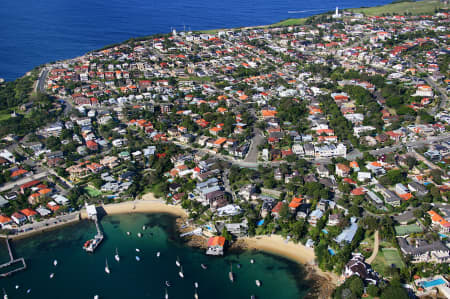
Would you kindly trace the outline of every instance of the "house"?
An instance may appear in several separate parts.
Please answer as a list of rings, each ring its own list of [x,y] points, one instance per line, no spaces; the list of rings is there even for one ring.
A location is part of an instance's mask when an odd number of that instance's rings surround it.
[[[323,212],[321,210],[317,209],[313,211],[312,211],[310,215],[309,216],[308,223],[314,227],[315,227],[318,221],[322,218],[323,214]]]
[[[438,228],[440,232],[445,233],[449,233],[450,231],[450,222],[446,220],[441,216],[439,214],[432,210],[431,210],[427,212],[430,217],[432,221],[433,226]]]
[[[340,163],[339,163],[335,165],[336,170],[335,168],[336,175],[340,176],[341,177],[347,177],[350,173],[350,169],[347,165]]]
[[[351,243],[356,233],[358,228],[357,219],[356,217],[352,217],[350,221],[350,226],[343,230],[335,239],[335,241],[339,244]]]
[[[367,283],[376,285],[379,278],[376,274],[365,261],[364,256],[360,253],[353,253],[351,258],[349,262],[345,265],[344,272],[344,277],[348,278],[354,275],[358,276]]]
[[[428,192],[427,188],[423,185],[417,182],[411,181],[413,182],[408,183],[408,189],[412,192],[416,192],[414,193],[418,196],[423,196],[427,194]]]
[[[414,239],[408,238],[398,237],[398,242],[402,253],[411,257],[413,263],[427,262],[428,263],[432,262],[437,263],[450,263],[450,249],[446,246],[440,241],[434,241],[430,243],[424,240],[420,239]]]
[[[278,202],[273,208],[271,211],[271,215],[275,218],[276,218],[276,219],[280,217],[280,215],[279,214],[283,205],[283,202]]]
[[[31,222],[33,221],[38,213],[35,211],[31,209],[27,208],[25,209],[20,210],[20,214],[21,213],[26,216],[28,221]]]
[[[339,224],[342,218],[341,214],[331,214],[328,219],[327,225],[330,226],[335,226]]]
[[[9,217],[2,215],[0,215],[0,225],[2,229],[3,229],[12,224],[13,224],[13,220]]]
[[[384,198],[385,203],[388,204],[389,204],[395,207],[398,206],[400,206],[400,198],[393,192],[387,189],[383,186],[380,184],[375,184],[375,186],[374,190],[380,193]]]
[[[27,217],[24,215],[18,212],[14,212],[11,216],[12,220],[17,224],[20,225],[26,222],[27,222]]]
[[[316,170],[317,172],[320,177],[328,177],[330,174],[328,169],[325,165],[321,164],[316,168]]]
[[[290,212],[295,213],[298,207],[302,204],[303,198],[301,196],[297,197],[294,196],[289,204],[289,208]]]
[[[225,239],[225,237],[221,236],[213,236],[215,237],[210,237],[208,240],[207,246],[208,246],[206,253],[208,255],[223,255],[224,251]]]

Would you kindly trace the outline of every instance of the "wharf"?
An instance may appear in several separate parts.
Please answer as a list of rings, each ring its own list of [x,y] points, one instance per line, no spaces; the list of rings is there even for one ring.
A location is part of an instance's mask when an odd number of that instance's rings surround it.
[[[102,232],[99,224],[98,217],[97,215],[92,215],[90,218],[95,222],[97,233],[94,237],[94,238],[87,241],[85,243],[83,247],[84,250],[88,252],[93,253],[103,240],[104,238],[103,232]]]
[[[8,251],[10,259],[10,261],[0,265],[0,271],[5,268],[12,266],[17,263],[21,263],[21,266],[15,269],[2,273],[0,273],[0,277],[6,277],[12,275],[12,274],[26,269],[27,267],[25,261],[23,257],[16,259],[14,259],[14,258],[10,244],[8,238],[6,238],[6,244]]]

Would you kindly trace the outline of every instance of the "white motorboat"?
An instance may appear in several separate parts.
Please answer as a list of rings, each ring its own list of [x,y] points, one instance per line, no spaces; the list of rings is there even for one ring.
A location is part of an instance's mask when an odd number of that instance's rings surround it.
[[[31,291],[31,289],[28,289],[27,292],[28,295]]]
[[[128,236],[132,234],[128,231],[128,232],[125,233],[128,235]]]
[[[196,289],[195,288],[194,298],[197,299],[199,298],[198,294]]]
[[[184,275],[182,265],[179,272],[179,276],[182,278],[184,278]]]
[[[142,228],[144,230],[146,230],[146,226],[144,224]]]
[[[105,272],[108,274],[110,274],[110,271],[107,260],[106,258],[105,268]]]
[[[179,259],[179,257],[177,257],[176,264],[177,267],[180,267],[181,265]]]
[[[261,286],[261,282],[259,280],[255,280],[256,285],[259,287]]]
[[[140,252],[140,249],[138,248],[134,249],[137,251],[135,252]]]
[[[232,270],[232,265],[230,265],[229,280],[232,282],[234,282],[234,276]]]
[[[254,264],[254,260],[252,258],[250,261],[251,264]]]
[[[134,257],[137,259],[135,260],[139,262],[140,261],[140,257],[138,256]]]
[[[16,285],[15,288],[18,289],[19,289],[19,285]]]
[[[51,273],[49,276],[50,280],[51,279],[54,277],[54,273]]]
[[[160,252],[158,251],[156,255],[159,259],[160,256]]]
[[[53,265],[56,267],[58,263],[59,262],[55,259],[53,262]]]
[[[255,295],[251,295],[250,299],[256,299]]]
[[[195,289],[196,288],[198,288],[199,287],[198,282],[194,282]]]
[[[120,257],[118,253],[118,249],[116,247],[116,253],[114,257],[117,262],[120,262]]]
[[[165,290],[165,299],[168,299],[169,297],[167,290],[167,287]]]
[[[8,296],[4,288],[3,290],[4,296],[3,297],[4,299],[8,299]]]
[[[96,295],[95,294],[94,299],[99,299],[99,297],[100,296]]]
[[[142,233],[137,233],[137,235],[140,239],[142,237]]]

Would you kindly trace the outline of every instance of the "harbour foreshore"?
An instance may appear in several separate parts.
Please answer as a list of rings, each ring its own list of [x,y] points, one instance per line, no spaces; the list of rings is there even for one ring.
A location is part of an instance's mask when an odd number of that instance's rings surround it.
[[[245,237],[237,239],[235,247],[246,250],[257,250],[281,256],[293,261],[306,267],[308,275],[313,280],[317,280],[317,276],[321,278],[327,283],[335,286],[338,282],[338,276],[332,273],[321,271],[315,264],[315,257],[314,250],[301,244],[296,244],[291,241],[287,241],[278,235],[272,235],[268,236]],[[127,201],[118,203],[106,204],[101,206],[107,215],[112,215],[132,213],[165,213],[186,219],[189,215],[181,206],[175,205],[168,205],[163,200],[155,198],[154,194],[148,193],[143,196],[140,200]],[[76,222],[84,219],[88,219],[85,208],[76,214],[79,214],[72,219],[64,222],[58,222],[53,219],[49,221],[49,225],[42,228],[20,233],[15,235],[9,235],[8,238],[13,239],[18,239],[32,236],[38,233],[54,229],[67,224]]]

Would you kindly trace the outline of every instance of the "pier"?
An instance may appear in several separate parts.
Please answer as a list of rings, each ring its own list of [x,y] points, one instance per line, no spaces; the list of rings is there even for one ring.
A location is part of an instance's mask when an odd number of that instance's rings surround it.
[[[8,251],[10,259],[10,261],[0,265],[0,271],[5,268],[12,266],[17,263],[21,263],[21,266],[15,269],[0,274],[0,277],[6,277],[12,275],[12,274],[26,269],[27,266],[23,257],[16,259],[14,259],[14,258],[10,244],[8,238],[6,238],[6,244]]]
[[[104,238],[103,232],[101,230],[99,223],[98,217],[95,206],[93,205],[86,205],[87,213],[89,218],[95,222],[97,232],[93,239],[87,240],[83,246],[83,249],[88,252],[93,253],[103,240]]]
[[[200,236],[202,233],[202,229],[200,228],[198,228],[192,231],[181,234],[180,237],[190,236],[192,235],[196,235]]]

